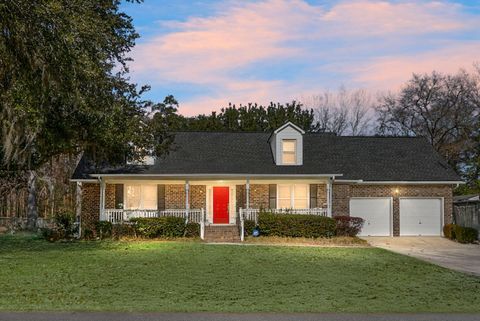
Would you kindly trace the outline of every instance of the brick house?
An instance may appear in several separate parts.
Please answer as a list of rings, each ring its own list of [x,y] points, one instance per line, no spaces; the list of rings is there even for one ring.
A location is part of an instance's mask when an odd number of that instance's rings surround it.
[[[294,124],[287,123],[271,133],[183,132],[175,133],[172,150],[167,156],[146,159],[142,164],[130,164],[123,167],[97,167],[84,156],[78,165],[72,179],[82,187],[81,223],[83,227],[92,227],[97,220],[116,222],[125,221],[132,217],[154,217],[166,215],[182,216],[189,220],[199,222],[207,226],[235,226],[241,218],[257,213],[259,209],[270,209],[279,213],[287,211],[296,213],[331,216],[344,215],[363,217],[366,221],[361,235],[393,236],[414,235],[441,235],[443,225],[452,221],[452,189],[462,183],[457,175],[423,138],[401,137],[350,137],[321,133],[306,133]]]

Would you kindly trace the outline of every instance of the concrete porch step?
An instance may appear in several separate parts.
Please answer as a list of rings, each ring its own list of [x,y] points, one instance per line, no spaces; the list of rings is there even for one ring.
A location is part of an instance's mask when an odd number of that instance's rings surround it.
[[[205,227],[205,235],[204,242],[240,242],[240,237],[239,233],[238,226],[234,225],[210,225]]]

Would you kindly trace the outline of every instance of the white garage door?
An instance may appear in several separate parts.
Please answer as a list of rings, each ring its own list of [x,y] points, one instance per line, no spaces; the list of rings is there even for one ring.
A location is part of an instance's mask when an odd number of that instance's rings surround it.
[[[436,236],[441,235],[442,217],[442,199],[438,198],[400,198],[400,236],[407,236],[423,235],[427,236],[434,235]]]
[[[360,234],[362,236],[389,236],[391,229],[391,214],[392,202],[391,198],[350,198],[350,216],[360,217],[365,220],[363,228]]]

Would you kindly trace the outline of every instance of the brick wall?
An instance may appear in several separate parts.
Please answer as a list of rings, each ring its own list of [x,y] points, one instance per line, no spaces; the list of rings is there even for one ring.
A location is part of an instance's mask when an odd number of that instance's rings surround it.
[[[327,206],[327,191],[326,184],[318,184],[317,187],[317,207],[322,207],[326,208]]]
[[[190,187],[190,208],[195,209],[206,208],[206,186],[204,185],[193,185],[191,186]]]
[[[236,185],[236,211],[240,210],[238,209],[241,208],[246,208],[246,185]]]
[[[269,185],[267,184],[251,184],[250,187],[250,207],[253,208],[268,208],[269,206]]]
[[[395,236],[399,235],[400,222],[399,205],[399,197],[444,197],[444,224],[452,223],[453,199],[453,187],[450,185],[363,185],[333,184],[333,215],[349,215],[349,203],[350,197],[393,197],[393,232]],[[398,188],[398,194],[396,191]]]
[[[185,209],[186,203],[186,193],[184,184],[172,184],[168,185],[165,185],[165,209]],[[190,206],[193,209],[206,208],[206,185],[191,185],[190,188],[189,198]]]
[[[166,185],[165,188],[165,208],[168,209],[184,209],[185,207],[186,194],[185,193],[185,185],[183,184],[173,184],[171,185]]]
[[[82,183],[82,197],[81,214],[81,218],[82,228],[93,229],[95,224],[99,219],[100,193],[99,184],[91,183]]]
[[[100,185],[96,183],[82,183],[82,197],[81,216],[82,228],[94,229],[95,223],[99,221],[100,215]],[[106,208],[115,208],[115,184],[106,184],[105,195],[105,204]]]
[[[106,184],[105,197],[105,207],[108,208],[112,209],[115,208],[115,185],[113,184]]]

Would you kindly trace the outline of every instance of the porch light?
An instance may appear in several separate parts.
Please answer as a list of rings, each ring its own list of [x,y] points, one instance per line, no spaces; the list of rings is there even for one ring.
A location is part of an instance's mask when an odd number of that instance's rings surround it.
[[[395,188],[394,191],[395,194],[399,194],[399,189],[397,188]]]

